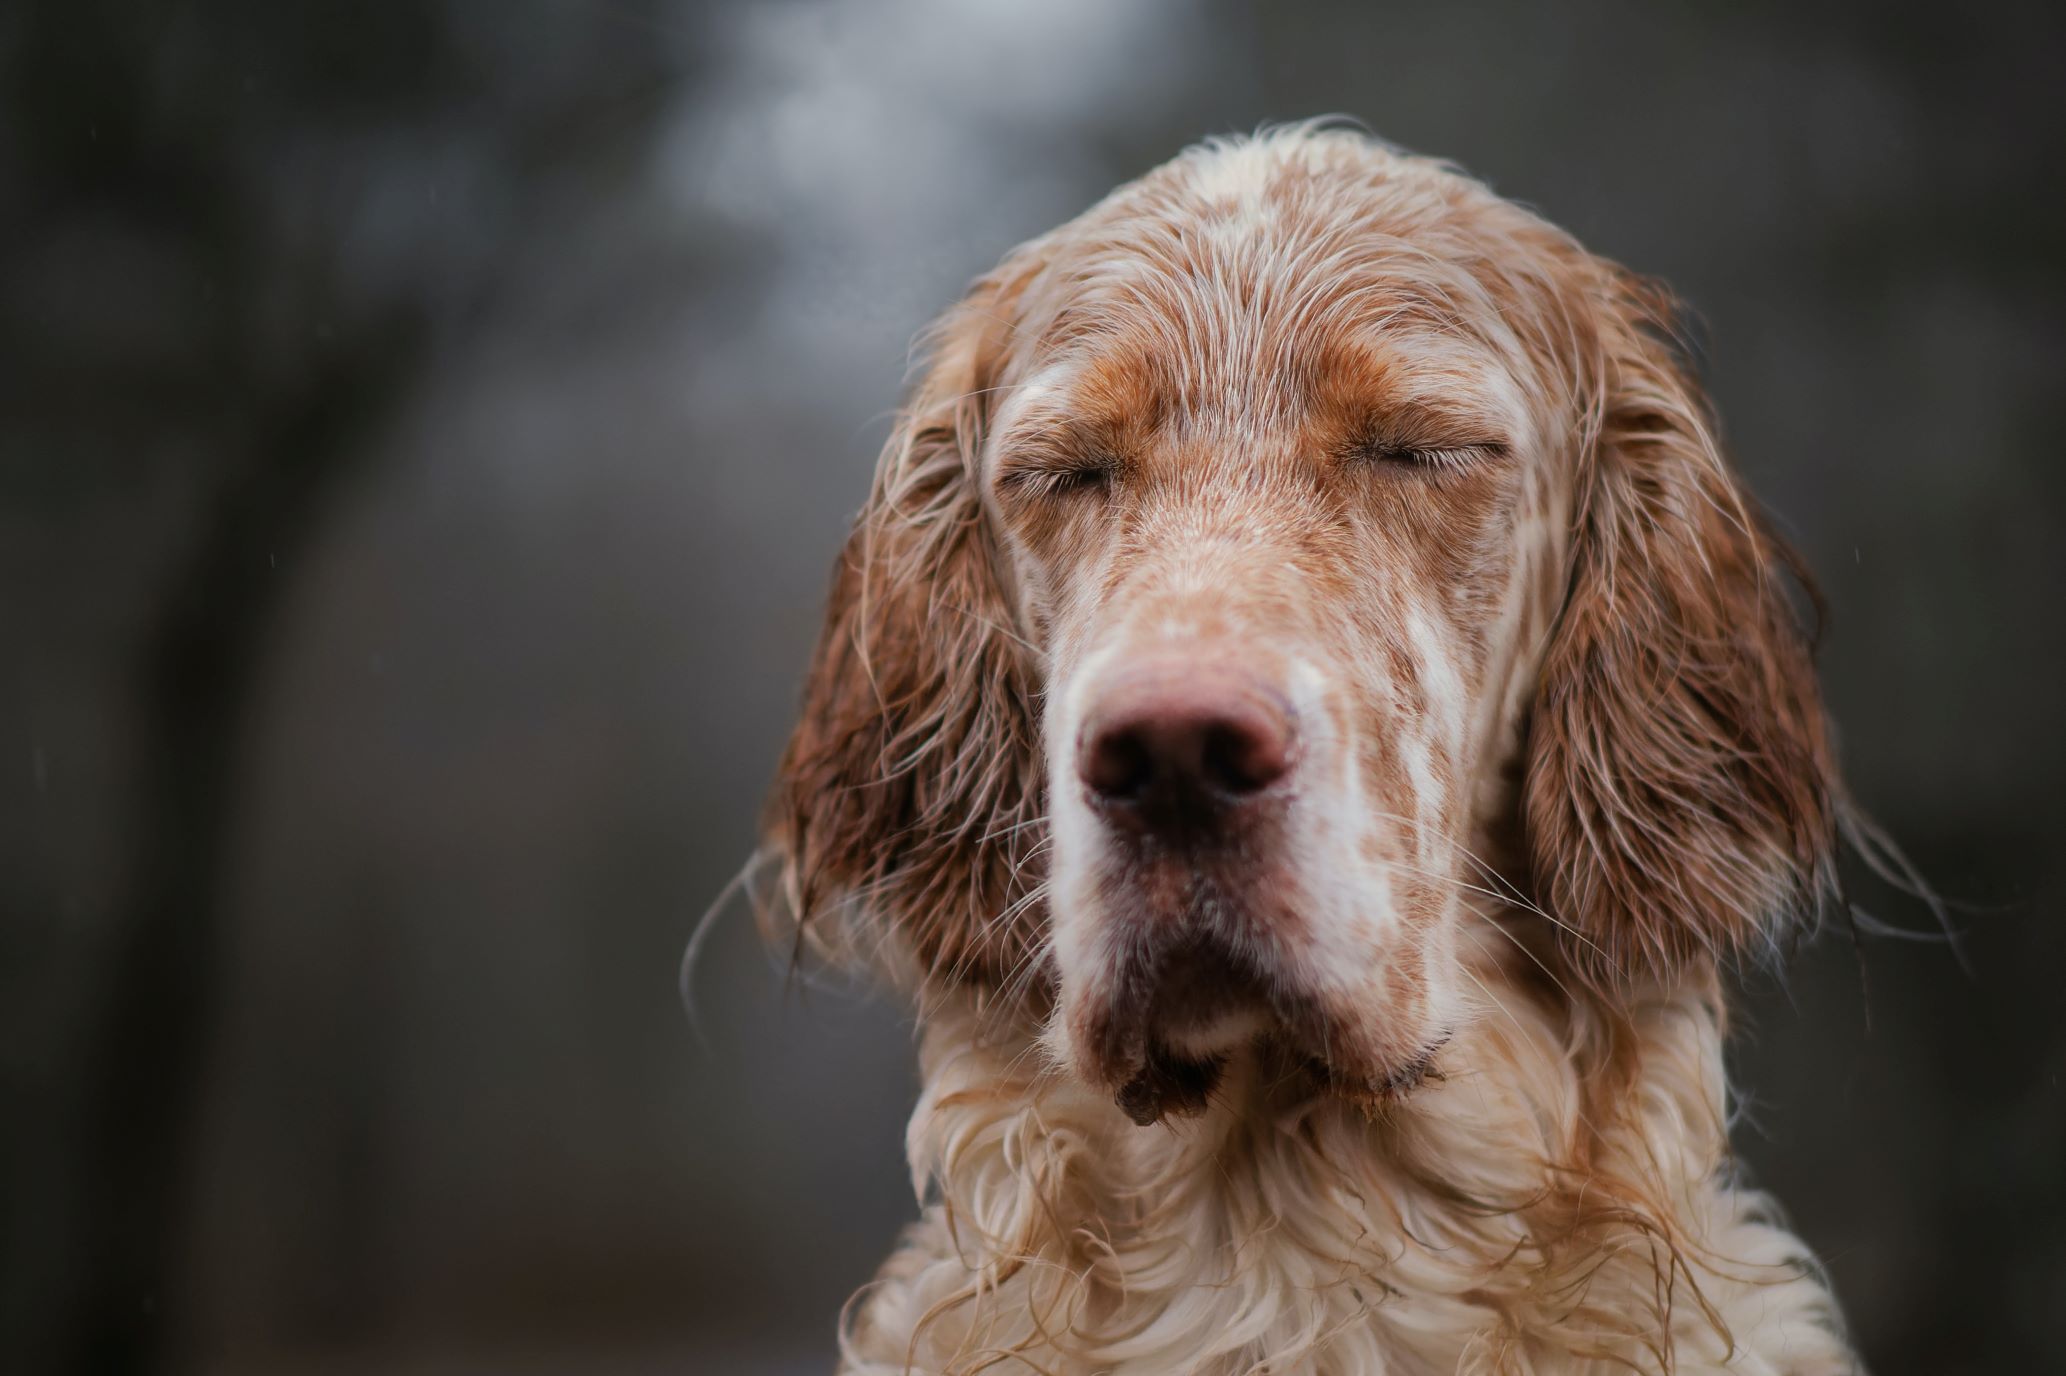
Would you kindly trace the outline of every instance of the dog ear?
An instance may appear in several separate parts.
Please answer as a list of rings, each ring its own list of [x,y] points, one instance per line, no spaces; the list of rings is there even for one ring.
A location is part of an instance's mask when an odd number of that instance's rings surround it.
[[[1843,802],[1805,633],[1794,606],[1790,577],[1812,596],[1795,555],[1757,516],[1719,450],[1711,412],[1674,338],[1675,306],[1664,290],[1614,271],[1600,289],[1596,432],[1582,454],[1567,601],[1547,649],[1531,721],[1523,808],[1538,894],[1561,923],[1570,963],[1599,988],[1676,975],[1692,962],[1769,942],[1792,922],[1812,917],[1834,884],[1834,845]]]
[[[1036,693],[995,568],[996,553],[979,494],[983,435],[1012,334],[1005,313],[1030,270],[1009,260],[931,329],[930,365],[899,419],[835,570],[826,617],[808,674],[800,718],[782,759],[763,829],[781,868],[781,896],[798,933],[839,959],[862,958],[923,977],[1001,984],[1029,961],[1041,923],[1031,900],[1044,819]]]

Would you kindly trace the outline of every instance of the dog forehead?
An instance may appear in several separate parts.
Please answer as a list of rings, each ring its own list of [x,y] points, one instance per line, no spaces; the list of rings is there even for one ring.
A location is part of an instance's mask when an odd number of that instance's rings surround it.
[[[1130,412],[1155,403],[1192,416],[1223,408],[1234,397],[1252,412],[1297,409],[1325,374],[1411,354],[1421,369],[1466,379],[1519,362],[1522,351],[1509,326],[1509,286],[1483,270],[1497,249],[1498,227],[1472,214],[1505,204],[1462,177],[1360,143],[1334,152],[1264,141],[1188,155],[1146,176],[1039,242],[1039,264],[1013,302],[1006,392],[1054,388],[1057,374]]]
[[[1130,221],[1165,220],[1199,226],[1224,243],[1245,231],[1311,230],[1339,223],[1346,216],[1419,218],[1460,200],[1490,198],[1484,190],[1443,163],[1402,153],[1360,134],[1341,129],[1317,134],[1279,131],[1252,138],[1210,140],[1189,149],[1132,182],[1120,186],[1077,220],[1073,227],[1089,231]]]
[[[1396,152],[1362,136],[1339,132],[1293,138],[1281,134],[1200,144],[1114,192],[1048,237],[1066,295],[1085,300],[1109,289],[1121,294],[1159,277],[1221,280],[1230,287],[1265,281],[1274,274],[1298,278],[1392,257],[1402,278],[1413,278],[1412,264],[1478,252],[1480,232],[1516,209],[1447,165]]]
[[[1310,455],[1351,445],[1389,412],[1435,418],[1433,439],[1493,439],[1524,451],[1543,428],[1555,367],[1532,322],[1545,305],[1525,288],[1551,279],[1522,269],[1540,248],[1533,218],[1445,165],[1401,154],[1356,134],[1308,132],[1206,144],[1156,169],[1026,248],[1025,268],[1004,309],[1004,348],[992,383],[991,454],[1020,441],[1141,458],[1173,439]]]

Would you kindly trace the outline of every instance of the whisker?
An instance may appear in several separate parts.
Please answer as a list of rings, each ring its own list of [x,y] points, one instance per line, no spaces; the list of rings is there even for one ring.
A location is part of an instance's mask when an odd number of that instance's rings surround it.
[[[1505,1015],[1518,1031],[1526,1035],[1530,1029],[1491,990],[1488,986],[1466,967],[1460,967],[1461,971],[1500,1012]]]
[[[692,985],[695,966],[710,932],[724,909],[741,893],[747,890],[758,873],[775,858],[773,851],[764,847],[755,850],[727,882],[698,919],[685,946],[678,968],[677,985],[679,999],[699,1049],[706,1053],[710,1051],[695,1005]]]

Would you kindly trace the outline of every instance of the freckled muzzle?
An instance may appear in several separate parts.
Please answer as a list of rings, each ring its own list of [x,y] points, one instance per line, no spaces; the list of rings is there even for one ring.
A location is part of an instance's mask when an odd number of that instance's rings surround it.
[[[1368,1104],[1393,1098],[1418,1084],[1429,1068],[1429,1042],[1410,1011],[1368,998],[1374,966],[1397,957],[1362,936],[1346,936],[1357,916],[1349,861],[1337,849],[1345,820],[1337,731],[1310,683],[1297,696],[1272,655],[1261,647],[1196,643],[1106,662],[1084,687],[1074,746],[1072,869],[1064,1005],[1067,1032],[1079,1070],[1140,1124],[1203,1110],[1233,1056],[1253,1053],[1266,1064],[1266,1081],[1284,1087],[1302,1078],[1318,1090]]]
[[[1076,742],[1077,782],[1096,824],[1104,862],[1093,904],[1115,960],[1108,994],[1082,1013],[1075,1031],[1099,1078],[1115,1087],[1121,1106],[1139,1122],[1199,1108],[1217,1081],[1226,1049],[1299,1012],[1291,1008],[1275,970],[1290,913],[1278,907],[1272,890],[1299,758],[1298,717],[1287,695],[1266,673],[1238,662],[1230,651],[1139,656],[1103,676],[1093,691]]]

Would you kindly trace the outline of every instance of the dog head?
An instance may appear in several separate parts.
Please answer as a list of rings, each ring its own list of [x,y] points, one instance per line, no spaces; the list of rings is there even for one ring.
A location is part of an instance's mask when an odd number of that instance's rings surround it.
[[[1578,986],[1610,998],[1755,943],[1816,903],[1829,881],[1839,795],[1806,643],[1787,593],[1791,555],[1764,529],[1721,454],[1707,405],[1675,344],[1670,298],[1451,169],[1350,134],[1301,128],[1195,148],[1010,256],[936,326],[930,365],[888,447],[838,569],[827,621],[768,819],[792,910],[808,929],[853,916],[923,979],[1038,1008],[1068,1062],[1143,1121],[1200,1103],[1225,1057],[1259,1038],[1289,1049],[1340,1094],[1380,1099],[1410,1087],[1473,1001],[1458,941],[1493,910],[1555,928],[1545,943]]]

